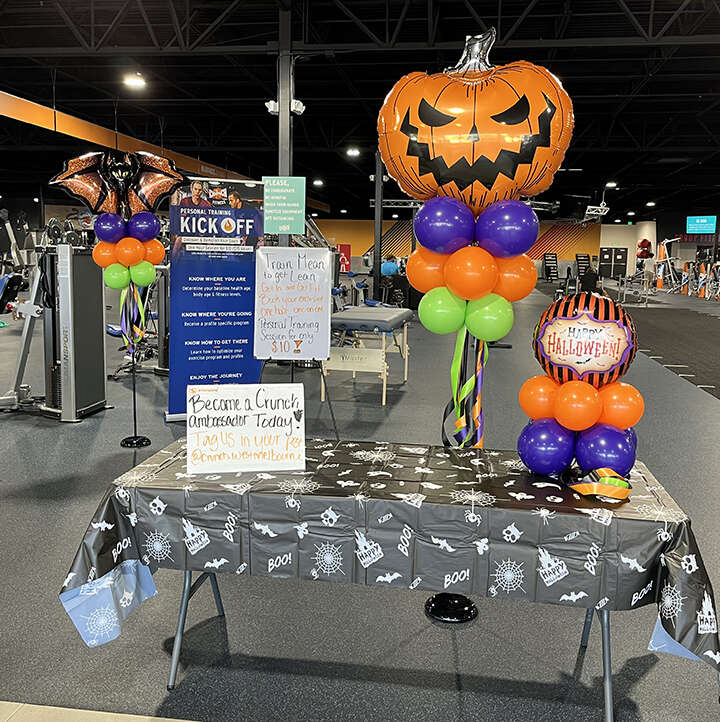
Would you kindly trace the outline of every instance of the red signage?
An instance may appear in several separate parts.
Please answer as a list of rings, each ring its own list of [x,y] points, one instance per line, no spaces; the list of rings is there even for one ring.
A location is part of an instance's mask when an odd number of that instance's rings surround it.
[[[340,256],[340,272],[349,272],[351,269],[351,244],[338,244],[337,246],[338,252]]]

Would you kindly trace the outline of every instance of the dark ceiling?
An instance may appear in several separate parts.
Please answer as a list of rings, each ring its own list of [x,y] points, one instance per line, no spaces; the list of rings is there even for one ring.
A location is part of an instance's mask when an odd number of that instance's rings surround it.
[[[387,0],[94,0],[0,0],[0,89],[50,106],[123,132],[254,177],[277,172],[277,118],[269,115],[264,102],[276,97],[276,65],[280,10],[292,6],[292,51],[297,59],[295,96],[307,106],[303,115],[295,119],[295,173],[325,180],[325,187],[312,193],[331,204],[331,216],[370,217],[377,111],[396,79],[413,70],[437,71],[457,62],[466,36],[495,25],[499,36],[491,59],[498,64],[521,58],[546,66],[559,76],[574,101],[576,132],[564,165],[569,170],[559,173],[543,200],[556,200],[565,194],[596,195],[608,179],[620,186],[607,194],[613,220],[635,210],[635,221],[667,211],[714,211],[720,198],[720,181],[715,170],[720,160],[720,1],[714,0]],[[0,117],[0,194],[12,183],[30,195],[60,169],[64,158],[88,150],[88,144]],[[131,91],[121,83],[124,73],[140,70],[149,83],[143,91]],[[393,181],[387,184],[386,198],[404,197]],[[351,160],[344,151],[354,144],[362,153]]]

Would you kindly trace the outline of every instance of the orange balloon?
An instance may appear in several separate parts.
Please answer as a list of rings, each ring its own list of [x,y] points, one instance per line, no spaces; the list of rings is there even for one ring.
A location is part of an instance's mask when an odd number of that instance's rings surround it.
[[[406,274],[410,284],[421,293],[425,293],[434,288],[445,285],[443,270],[445,263],[450,256],[446,254],[438,254],[418,246],[417,250],[413,251],[409,257],[406,266]]]
[[[550,418],[554,416],[554,411],[556,396],[560,386],[557,382],[545,375],[538,375],[527,380],[522,386],[519,392],[518,397],[521,408],[531,419]]]
[[[154,265],[161,263],[165,258],[165,249],[162,243],[158,239],[153,239],[143,243],[145,254],[145,259]]]
[[[574,380],[562,384],[557,392],[554,415],[556,420],[565,428],[575,431],[585,430],[597,423],[603,410],[603,406],[598,391],[589,383]]]
[[[483,249],[476,246],[466,246],[451,254],[444,266],[443,273],[445,283],[453,294],[467,300],[473,300],[481,298],[491,292],[497,282],[498,276],[498,268],[492,255]]]
[[[92,257],[95,263],[102,268],[106,268],[114,263],[117,263],[117,260],[115,250],[115,244],[99,241],[94,247],[92,251]]]
[[[413,72],[399,80],[386,97],[378,118],[379,149],[388,172],[408,195],[423,200],[442,195],[458,198],[472,209],[475,215],[497,200],[533,196],[548,189],[569,145],[573,127],[573,113],[571,100],[556,77],[545,68],[523,61],[515,61],[505,65],[495,65],[488,56],[496,33],[493,27],[483,35],[468,38],[463,57],[456,66],[440,73]]]
[[[135,265],[145,259],[145,249],[141,241],[130,237],[125,237],[116,243],[116,258],[119,263],[127,267]]]
[[[525,253],[517,256],[506,258],[498,257],[494,259],[498,268],[499,276],[493,292],[503,297],[510,302],[517,301],[525,297],[534,289],[537,279],[537,269],[532,260]]]
[[[617,382],[606,385],[598,391],[603,407],[599,421],[624,429],[634,426],[641,418],[644,412],[644,401],[640,392],[631,385],[623,382]]]

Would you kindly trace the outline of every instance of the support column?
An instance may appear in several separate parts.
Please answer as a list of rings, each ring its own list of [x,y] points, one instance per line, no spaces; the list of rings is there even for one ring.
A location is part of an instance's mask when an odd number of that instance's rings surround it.
[[[292,145],[293,141],[292,130],[293,121],[291,111],[291,102],[293,97],[294,81],[294,73],[293,60],[291,52],[292,46],[291,34],[292,20],[291,10],[281,7],[279,14],[279,40],[277,68],[278,95],[278,176],[291,176],[293,163],[292,154]],[[288,234],[279,234],[279,246],[288,246],[290,238]]]
[[[383,201],[383,174],[384,170],[381,156],[378,149],[375,153],[375,204],[374,235],[373,266],[373,298],[379,301],[381,297],[380,290],[380,267],[382,263],[382,223]]]

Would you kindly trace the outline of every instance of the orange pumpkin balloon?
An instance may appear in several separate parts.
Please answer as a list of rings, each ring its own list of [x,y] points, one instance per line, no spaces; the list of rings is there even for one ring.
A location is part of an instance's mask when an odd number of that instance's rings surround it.
[[[431,75],[421,72],[411,73],[398,81],[387,96],[378,117],[379,149],[388,172],[410,196],[424,200],[439,195],[456,197],[472,208],[476,215],[494,201],[536,195],[549,187],[569,145],[574,125],[572,103],[558,79],[546,69],[525,61],[516,61],[503,66],[492,66],[487,59],[496,34],[492,28],[485,33],[468,39],[463,56],[456,66]]]
[[[483,249],[476,246],[467,246],[452,253],[444,265],[443,274],[445,283],[453,294],[468,301],[478,299],[490,293],[497,282],[498,272],[494,257]]]
[[[521,408],[531,419],[536,420],[542,418],[552,418],[554,414],[555,401],[560,385],[547,376],[539,375],[526,380],[519,391],[518,398]]]
[[[143,243],[145,254],[144,260],[146,260],[154,265],[161,263],[165,258],[165,249],[162,243],[158,239],[153,239]]]
[[[555,401],[554,415],[557,422],[566,428],[575,431],[583,431],[598,422],[603,409],[602,403],[598,391],[591,384],[581,381],[568,381],[560,386]]]
[[[537,268],[531,259],[525,254],[507,258],[495,257],[495,262],[498,268],[498,280],[493,292],[503,297],[510,302],[517,301],[527,296],[535,287],[537,280]]]
[[[641,418],[644,412],[644,400],[640,392],[631,385],[623,382],[616,382],[607,385],[599,390],[599,394],[603,407],[599,422],[610,424],[622,429],[626,429],[635,425]]]
[[[115,250],[115,244],[99,241],[93,248],[92,253],[92,257],[95,263],[102,268],[106,268],[114,263],[117,263],[117,260]]]
[[[410,254],[406,265],[406,274],[410,284],[421,293],[425,293],[434,288],[445,285],[443,270],[445,263],[450,256],[446,254],[438,254],[420,246]]]
[[[145,249],[142,242],[134,238],[126,237],[117,242],[115,253],[118,262],[127,267],[135,265],[145,259]]]

